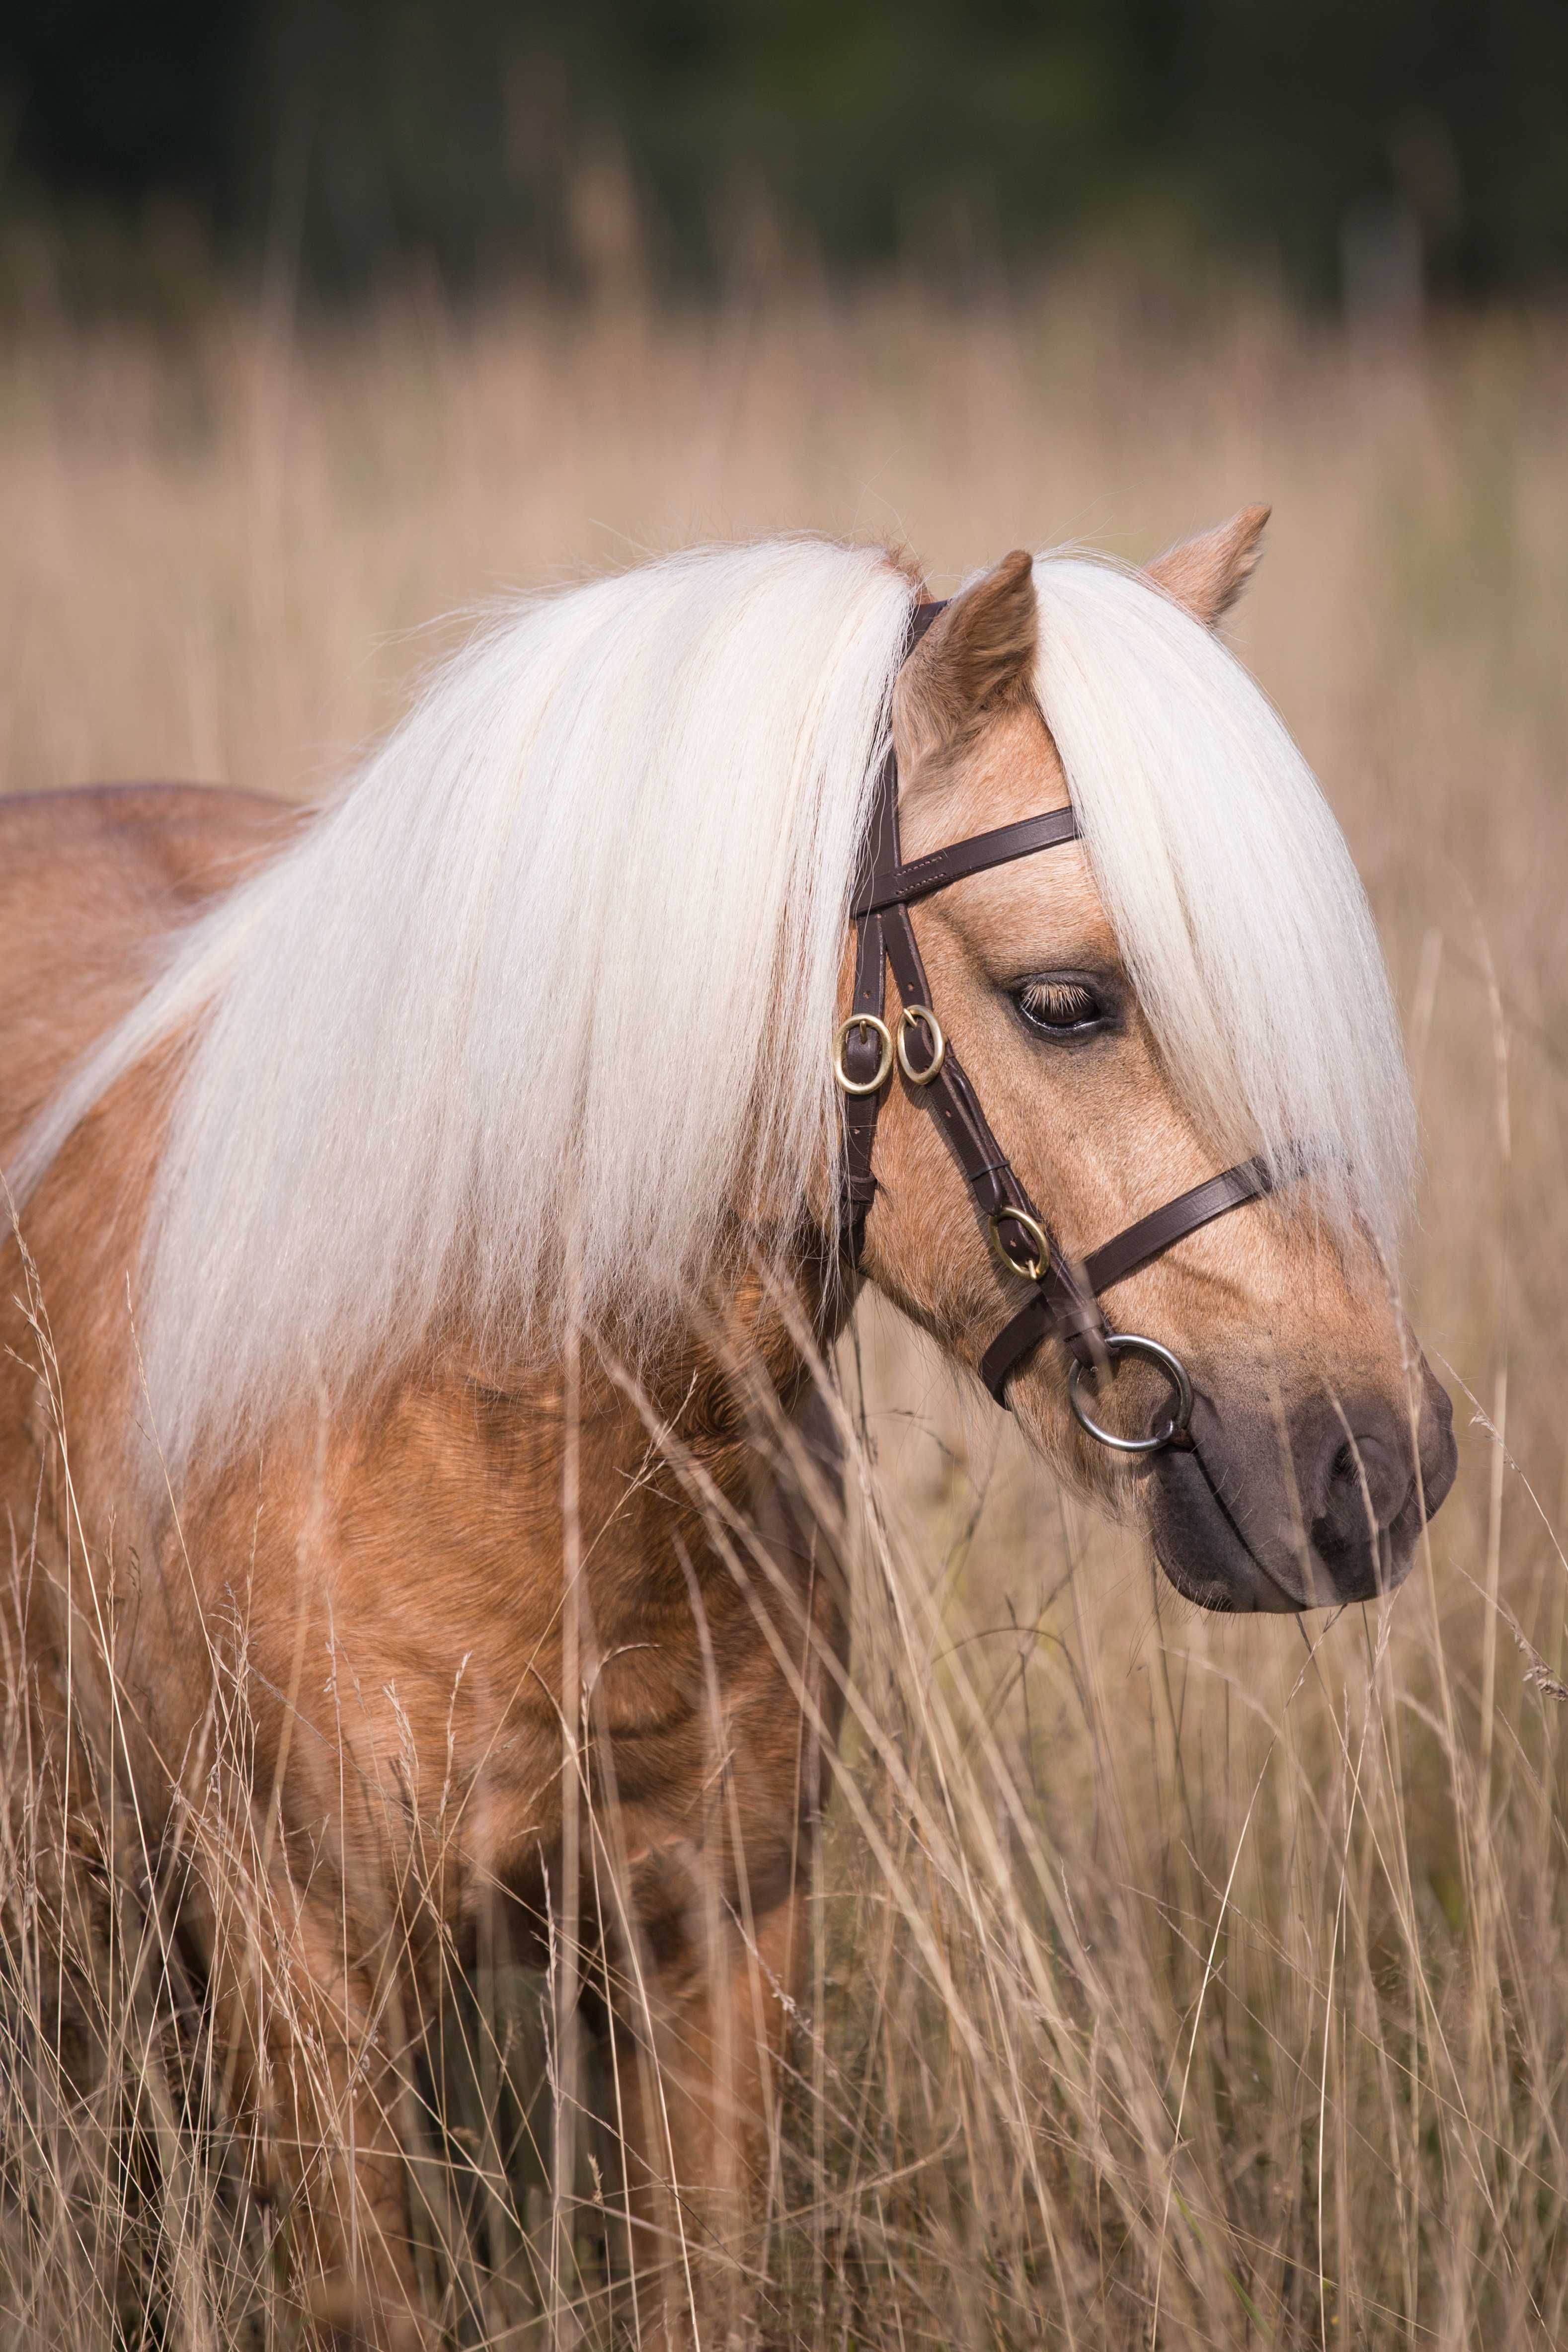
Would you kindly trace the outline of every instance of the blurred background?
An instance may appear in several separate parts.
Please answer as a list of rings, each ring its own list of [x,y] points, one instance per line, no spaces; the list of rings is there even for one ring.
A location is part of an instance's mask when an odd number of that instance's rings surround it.
[[[661,289],[714,289],[792,256],[845,272],[908,265],[954,283],[1052,257],[1089,234],[1175,269],[1213,250],[1278,274],[1310,300],[1384,308],[1549,289],[1568,264],[1568,14],[1552,0],[234,0],[217,8],[196,0],[59,0],[10,10],[0,36],[0,130],[9,294],[92,303],[171,303],[270,255],[323,297],[363,292],[418,267],[468,294],[522,278],[577,288],[634,257]]]
[[[1266,562],[1229,631],[1312,760],[1367,881],[1405,1018],[1427,1160],[1404,1277],[1417,1328],[1455,1399],[1462,1474],[1415,1578],[1390,1606],[1310,1626],[1195,1615],[1116,1530],[1093,1523],[904,1327],[862,1319],[865,1412],[891,1533],[857,1580],[858,1671],[925,1811],[868,1733],[846,1745],[859,1811],[836,1806],[773,2280],[797,2344],[1560,2347],[1568,2337],[1568,1869],[1562,1806],[1568,1690],[1568,7],[1551,0],[50,0],[0,24],[0,792],[132,776],[208,778],[302,798],[340,777],[488,603],[708,537],[810,527],[913,550],[938,593],[1012,547],[1080,539],[1133,562],[1258,499],[1274,504]],[[288,2341],[266,2235],[217,2137],[160,2141],[132,2205],[94,2139],[42,2181],[35,2078],[0,2063],[0,2310],[16,2344]],[[484,2278],[443,2340],[537,2345],[530,2185],[513,2168],[511,2237],[473,2240]],[[136,1988],[104,1997],[132,2109],[145,2053]],[[949,1989],[935,1991],[911,1916],[940,1930]],[[881,1822],[899,1872],[876,1864],[856,1822]],[[201,2309],[174,2325],[175,2273]]]

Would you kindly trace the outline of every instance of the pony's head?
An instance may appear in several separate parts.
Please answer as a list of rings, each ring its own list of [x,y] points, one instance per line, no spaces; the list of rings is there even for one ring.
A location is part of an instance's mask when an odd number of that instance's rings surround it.
[[[904,860],[1054,807],[1075,807],[1080,838],[956,882],[913,909],[932,1001],[997,1139],[1073,1259],[1240,1157],[1259,1153],[1278,1189],[1183,1240],[1115,1288],[1114,1324],[1156,1339],[1191,1370],[1190,1442],[1130,1460],[1091,1441],[1068,1409],[1068,1361],[1058,1345],[1037,1347],[1011,1380],[1007,1396],[1027,1437],[1079,1485],[1146,1522],[1159,1560],[1180,1591],[1217,1609],[1285,1610],[1367,1598],[1399,1582],[1455,1472],[1449,1409],[1400,1311],[1393,1270],[1413,1163],[1413,1113],[1394,1010],[1363,896],[1339,831],[1278,717],[1213,631],[1254,564],[1266,510],[1254,509],[1138,575],[1073,557],[1010,557],[950,604],[900,670],[893,703]],[[895,1073],[876,1135],[878,1192],[865,1226],[863,1264],[869,1277],[959,1360],[976,1368],[1023,1292],[992,1252],[921,1087]],[[1165,1381],[1123,1359],[1099,1410],[1133,1437],[1162,1425],[1172,1402]]]

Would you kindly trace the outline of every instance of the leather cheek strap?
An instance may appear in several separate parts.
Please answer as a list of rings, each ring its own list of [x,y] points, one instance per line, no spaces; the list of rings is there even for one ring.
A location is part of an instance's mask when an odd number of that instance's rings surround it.
[[[921,1063],[910,1055],[913,1084],[923,1085],[950,1150],[968,1183],[976,1213],[1006,1232],[1010,1214],[1022,1221],[1010,1229],[1028,1245],[1028,1226],[1047,1232],[1030,1197],[993,1132],[969,1079],[951,1045],[946,1045],[933,1076],[922,1077],[933,1048],[927,1032]],[[1091,1294],[1082,1290],[1047,1233],[1049,1258],[1037,1295],[1048,1300],[1052,1325],[1072,1352],[1089,1367],[1098,1361],[1104,1324]],[[886,950],[903,1006],[931,1009],[929,985],[908,909],[898,904],[886,916]]]
[[[851,1011],[854,1020],[863,1025],[850,1026],[841,1044],[841,1064],[846,1074],[858,1085],[868,1086],[878,1072],[884,1052],[880,1028],[884,1009],[885,945],[880,914],[862,918],[858,927],[856,972]],[[865,1222],[878,1188],[872,1163],[880,1095],[880,1087],[869,1093],[845,1093],[841,1101],[844,1128],[844,1244],[852,1262],[858,1265],[863,1249]]]
[[[1074,811],[1058,810],[961,842],[905,866],[900,858],[896,755],[890,737],[877,779],[861,873],[851,906],[857,919],[855,978],[849,1021],[841,1035],[841,1071],[865,1093],[844,1093],[844,1247],[853,1265],[860,1263],[867,1217],[879,1189],[873,1165],[877,1121],[885,1083],[871,1086],[888,1053],[884,966],[891,967],[904,1014],[922,1010],[930,1022],[900,1022],[898,1057],[910,1086],[924,1091],[980,1216],[1031,1248],[1030,1226],[1046,1235],[1049,1254],[1041,1290],[1052,1302],[1055,1328],[1087,1365],[1098,1360],[1105,1326],[1093,1299],[1078,1286],[991,1129],[955,1051],[947,1044],[938,1052],[929,983],[906,903],[959,879],[1077,835]],[[912,617],[905,657],[943,608],[921,604]],[[1027,1223],[1009,1227],[1009,1213]]]

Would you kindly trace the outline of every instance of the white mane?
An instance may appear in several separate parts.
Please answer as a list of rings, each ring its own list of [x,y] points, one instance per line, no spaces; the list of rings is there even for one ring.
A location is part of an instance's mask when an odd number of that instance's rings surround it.
[[[913,592],[882,553],[800,539],[681,555],[517,610],[452,663],[321,819],[181,940],[163,980],[79,1069],[28,1139],[11,1181],[21,1201],[93,1101],[163,1039],[194,1032],[160,1166],[137,1295],[140,1336],[160,1445],[177,1477],[201,1440],[231,1444],[320,1385],[331,1397],[408,1354],[458,1299],[483,1326],[549,1338],[571,1298],[585,1327],[630,1317],[653,1331],[733,1242],[726,1214],[763,1202],[772,1229],[787,1228],[837,1141],[828,1060],[850,886]],[[1391,1232],[1410,1163],[1410,1108],[1396,1026],[1365,900],[1335,824],[1283,728],[1249,678],[1207,633],[1148,587],[1100,563],[1052,556],[1035,566],[1043,622],[1039,684],[1110,917],[1172,1073],[1228,1156],[1309,1143],[1339,1202]]]
[[[1037,559],[1034,573],[1040,614],[1037,692],[1062,759],[1096,881],[1138,996],[1174,1083],[1224,1163],[1259,1150],[1279,1170],[1310,1169],[1316,1200],[1338,1222],[1364,1219],[1393,1262],[1415,1162],[1415,1121],[1397,1015],[1366,897],[1342,833],[1306,762],[1261,689],[1214,633],[1141,577],[1100,560],[1065,554]]]
[[[19,1198],[96,1096],[161,1038],[199,1024],[163,1155],[139,1286],[139,1329],[158,1440],[177,1473],[202,1437],[253,1433],[301,1389],[342,1397],[356,1378],[405,1358],[458,1297],[484,1327],[555,1326],[568,1272],[588,1328],[614,1310],[658,1319],[715,1255],[740,1186],[787,1219],[837,1130],[828,1059],[849,887],[913,590],[880,551],[799,540],[683,554],[518,609],[450,664],[321,819],[188,934],[162,983],[90,1058],[26,1143]]]

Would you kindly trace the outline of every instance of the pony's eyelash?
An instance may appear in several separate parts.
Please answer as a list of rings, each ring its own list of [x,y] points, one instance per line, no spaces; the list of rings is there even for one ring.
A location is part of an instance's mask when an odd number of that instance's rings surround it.
[[[1101,1008],[1089,990],[1082,984],[1069,982],[1039,980],[1027,982],[1017,992],[1017,1001],[1027,1017],[1042,1027],[1067,1030],[1099,1019]]]

